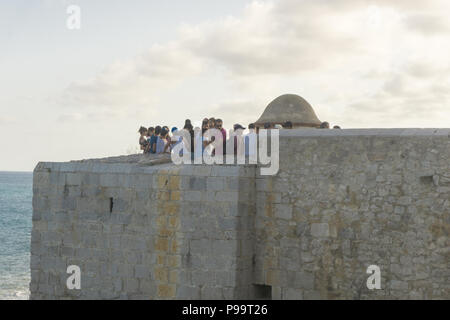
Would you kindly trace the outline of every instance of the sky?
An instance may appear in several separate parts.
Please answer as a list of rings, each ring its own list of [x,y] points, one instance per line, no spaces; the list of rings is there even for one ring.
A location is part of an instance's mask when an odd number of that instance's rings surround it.
[[[194,122],[207,116],[223,119],[225,128],[229,128],[235,123],[246,125],[257,120],[268,104],[279,95],[289,93],[301,95],[313,106],[319,119],[348,128],[450,127],[450,19],[446,16],[450,10],[450,2],[446,0],[262,0],[258,1],[236,0],[129,0],[125,1],[111,0],[0,0],[0,146],[0,171],[32,171],[39,161],[64,161],[126,154],[138,152],[138,127],[164,125],[181,127],[187,117]],[[73,4],[80,8],[80,29],[69,29],[66,22],[73,17],[67,10]]]

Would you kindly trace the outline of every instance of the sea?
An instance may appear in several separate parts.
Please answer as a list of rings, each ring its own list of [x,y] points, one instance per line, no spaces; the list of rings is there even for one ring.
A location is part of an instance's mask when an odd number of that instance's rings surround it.
[[[24,300],[29,298],[30,268],[30,240],[32,224],[32,172],[0,172],[0,300]]]

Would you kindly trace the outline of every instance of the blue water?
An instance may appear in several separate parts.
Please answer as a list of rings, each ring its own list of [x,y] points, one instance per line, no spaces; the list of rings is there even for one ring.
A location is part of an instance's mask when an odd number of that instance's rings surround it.
[[[28,299],[29,295],[30,269],[30,239],[32,223],[32,173],[0,172],[0,300],[11,299]]]

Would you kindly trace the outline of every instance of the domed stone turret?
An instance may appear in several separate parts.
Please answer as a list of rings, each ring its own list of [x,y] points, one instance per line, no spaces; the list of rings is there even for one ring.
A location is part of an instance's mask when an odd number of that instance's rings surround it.
[[[262,115],[255,123],[255,127],[263,128],[265,123],[270,123],[272,128],[276,124],[281,124],[281,125],[287,121],[291,121],[293,125],[293,128],[306,127],[316,127],[320,126],[321,122],[317,117],[311,105],[304,99],[298,95],[290,94],[285,94],[272,101],[266,108]]]

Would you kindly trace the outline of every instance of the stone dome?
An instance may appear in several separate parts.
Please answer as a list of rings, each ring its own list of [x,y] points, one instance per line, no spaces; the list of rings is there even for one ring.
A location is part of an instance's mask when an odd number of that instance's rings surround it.
[[[316,127],[320,126],[321,122],[317,117],[311,105],[306,100],[299,96],[294,94],[286,94],[281,96],[280,96],[274,100],[268,105],[259,119],[254,123],[258,127],[263,127],[265,123],[271,123],[272,128],[276,124],[282,124],[287,121],[291,121],[294,128],[303,127]]]

